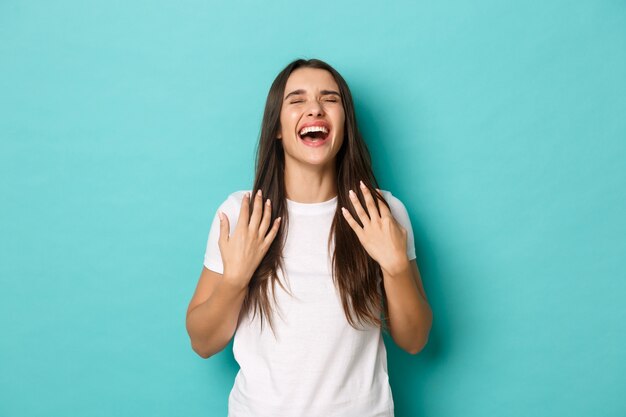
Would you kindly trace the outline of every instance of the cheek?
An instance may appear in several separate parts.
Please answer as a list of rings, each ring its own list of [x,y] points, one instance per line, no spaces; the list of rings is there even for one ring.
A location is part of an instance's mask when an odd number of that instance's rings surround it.
[[[342,107],[340,106],[336,106],[331,110],[334,119],[336,120],[340,120],[343,122],[345,119],[345,113]]]
[[[344,131],[345,121],[345,117],[343,112],[339,112],[334,119],[335,121],[335,125],[338,126],[337,132],[338,131],[342,137],[345,132]]]
[[[286,112],[281,115],[281,125],[283,126],[285,130],[289,130],[293,131],[297,125],[297,121],[299,120],[299,114],[294,112]]]
[[[292,110],[285,111],[284,114],[285,119],[290,120],[294,120],[299,118],[301,114],[301,111],[299,111],[296,109],[290,109]]]

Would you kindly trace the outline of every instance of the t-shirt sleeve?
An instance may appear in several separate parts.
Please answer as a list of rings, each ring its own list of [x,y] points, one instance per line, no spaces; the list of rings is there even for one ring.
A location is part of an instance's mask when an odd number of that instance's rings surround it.
[[[220,222],[217,209],[216,209],[210,228],[203,263],[206,268],[214,271],[223,274],[223,265],[218,242],[220,233]]]
[[[390,206],[391,213],[398,223],[407,230],[407,255],[409,260],[415,259],[416,255],[413,231],[412,225],[406,208],[402,201],[389,192],[383,197],[385,197]]]
[[[220,210],[228,217],[231,235],[234,230],[238,219],[238,207],[235,201],[235,195],[231,194],[218,208],[215,212],[213,218],[210,228],[207,241],[203,264],[207,268],[218,273],[223,274],[224,268],[218,241],[220,236],[220,221],[218,211]]]

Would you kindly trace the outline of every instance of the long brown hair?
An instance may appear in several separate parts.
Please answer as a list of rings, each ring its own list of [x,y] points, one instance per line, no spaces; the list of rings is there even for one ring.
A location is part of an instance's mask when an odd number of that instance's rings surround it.
[[[358,181],[363,180],[379,205],[380,201],[389,206],[380,193],[376,191],[378,184],[372,171],[369,151],[359,131],[351,93],[345,80],[333,67],[319,59],[296,59],[287,65],[277,76],[271,86],[267,97],[256,156],[254,185],[251,196],[255,196],[256,190],[261,189],[264,197],[272,200],[272,223],[275,218],[282,217],[280,228],[268,251],[253,274],[240,312],[245,315],[254,307],[254,315],[259,308],[262,328],[264,314],[274,332],[269,291],[270,282],[274,291],[276,282],[287,291],[276,274],[278,268],[285,272],[282,253],[289,224],[284,176],[285,166],[282,140],[276,140],[280,125],[280,116],[286,82],[292,72],[297,68],[306,67],[326,70],[331,73],[339,87],[345,114],[344,141],[336,156],[336,176],[338,194],[337,207],[329,234],[328,245],[329,252],[334,234],[335,248],[332,257],[333,281],[340,294],[347,321],[356,329],[356,322],[367,322],[388,332],[388,312],[381,268],[367,253],[341,212],[341,206],[346,207],[361,226],[348,194],[349,189],[354,190],[367,213],[367,209]],[[382,320],[377,316],[382,311],[384,316]]]

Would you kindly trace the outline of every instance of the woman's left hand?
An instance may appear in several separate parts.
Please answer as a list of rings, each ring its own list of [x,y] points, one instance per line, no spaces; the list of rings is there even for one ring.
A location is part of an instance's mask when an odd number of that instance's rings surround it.
[[[355,193],[350,189],[350,199],[363,227],[354,219],[348,210],[342,207],[343,216],[356,234],[367,253],[378,263],[384,271],[392,275],[401,272],[406,268],[408,261],[406,252],[407,242],[407,231],[395,219],[387,206],[379,201],[380,216],[377,209],[374,198],[367,187],[361,182],[361,188],[367,208],[366,213]]]

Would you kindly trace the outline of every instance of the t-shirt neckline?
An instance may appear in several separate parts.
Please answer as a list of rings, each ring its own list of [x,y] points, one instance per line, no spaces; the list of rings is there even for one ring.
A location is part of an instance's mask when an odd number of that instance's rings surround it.
[[[336,207],[338,197],[337,195],[329,200],[323,202],[311,203],[304,203],[293,201],[287,198],[286,197],[287,206],[290,212],[298,213],[303,214],[318,214],[330,212],[334,211]]]

